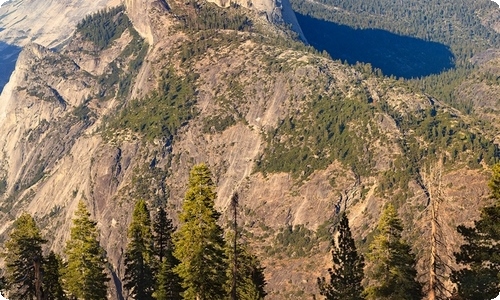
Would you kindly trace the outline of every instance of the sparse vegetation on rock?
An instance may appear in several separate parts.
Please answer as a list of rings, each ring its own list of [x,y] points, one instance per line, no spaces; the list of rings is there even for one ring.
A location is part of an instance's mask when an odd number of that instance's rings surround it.
[[[368,64],[347,65],[296,41],[287,29],[269,23],[266,16],[236,5],[226,9],[202,2],[170,1],[166,10],[161,1],[146,1],[146,7],[127,0],[128,7],[104,11],[86,18],[85,25],[62,49],[52,50],[31,44],[22,51],[8,100],[1,98],[0,124],[0,144],[0,244],[5,241],[16,217],[24,211],[32,213],[53,249],[62,254],[63,245],[69,239],[71,210],[80,199],[91,205],[95,240],[99,240],[107,255],[106,273],[114,279],[106,285],[108,296],[120,298],[125,266],[121,250],[126,247],[130,217],[137,199],[144,199],[153,210],[161,206],[172,221],[161,221],[168,236],[192,235],[196,230],[182,229],[196,217],[187,218],[183,208],[199,186],[188,186],[189,169],[203,161],[213,170],[208,197],[217,248],[212,257],[220,264],[202,271],[221,271],[211,295],[227,295],[228,256],[222,236],[223,225],[229,218],[229,200],[235,188],[240,191],[242,232],[247,236],[240,256],[249,267],[241,271],[243,277],[255,272],[266,277],[266,285],[246,294],[251,298],[267,297],[280,299],[320,297],[315,278],[327,275],[325,265],[331,263],[328,226],[340,212],[349,216],[352,236],[363,255],[373,241],[379,239],[375,226],[383,206],[391,202],[398,208],[401,226],[414,229],[399,232],[401,239],[411,241],[416,254],[425,250],[421,232],[428,208],[430,187],[426,177],[429,167],[443,159],[443,217],[448,228],[476,219],[481,208],[492,201],[484,197],[488,169],[499,159],[495,127],[496,107],[480,109],[486,119],[478,119],[473,108],[480,106],[484,90],[491,105],[497,82],[493,62],[478,68],[410,82],[385,76]],[[182,270],[172,252],[187,267],[192,249],[182,237],[175,238],[177,247],[154,228],[154,261],[150,264],[156,274],[154,292],[147,295],[159,299],[177,298],[181,291],[174,270],[185,280],[195,271]],[[138,32],[132,25],[150,26],[147,45]],[[459,248],[460,236],[455,230],[448,233],[451,248]],[[419,254],[418,275],[428,273]],[[192,289],[183,295],[194,298]],[[68,254],[68,270],[72,270],[71,260]],[[456,82],[465,77],[463,85]]]
[[[458,231],[466,241],[455,254],[456,261],[463,267],[452,272],[452,280],[458,285],[458,295],[464,299],[487,299],[496,297],[500,291],[500,254],[498,250],[500,239],[500,199],[498,198],[500,191],[499,181],[500,175],[500,165],[496,164],[493,168],[493,174],[489,184],[491,196],[495,201],[493,205],[482,208],[480,219],[474,222],[474,226],[470,227],[462,225],[458,226]]]

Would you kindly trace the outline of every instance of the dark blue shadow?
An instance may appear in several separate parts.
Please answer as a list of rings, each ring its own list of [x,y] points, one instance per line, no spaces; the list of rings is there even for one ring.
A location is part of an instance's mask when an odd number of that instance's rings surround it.
[[[11,45],[5,43],[0,41],[0,94],[3,89],[5,85],[9,80],[11,75],[14,70],[17,59],[21,50],[21,48],[17,46]]]
[[[412,78],[441,73],[443,71],[454,67],[454,56],[447,46],[439,43],[426,41],[420,39],[394,34],[384,30],[374,29],[355,29],[351,27],[309,17],[296,12],[297,19],[308,42],[318,50],[328,52],[333,59],[339,59],[353,65],[357,62],[371,63],[372,67],[381,69],[385,75],[407,78]]]

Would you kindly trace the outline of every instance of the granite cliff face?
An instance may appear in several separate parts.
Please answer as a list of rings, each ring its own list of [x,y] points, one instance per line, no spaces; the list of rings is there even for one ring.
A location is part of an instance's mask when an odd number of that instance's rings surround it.
[[[60,47],[66,43],[71,36],[77,24],[85,15],[111,6],[115,6],[119,4],[120,0],[103,0],[86,3],[86,1],[63,1],[59,0],[39,1],[35,1],[14,0],[6,3],[0,7],[0,71],[0,93],[5,85],[9,80],[10,76],[14,69],[15,64],[21,48],[28,44],[33,42],[49,48],[55,48]]]
[[[296,32],[299,36],[302,41],[307,42],[305,37],[293,11],[289,0],[209,0],[209,2],[215,3],[219,6],[224,7],[228,7],[233,4],[236,4],[246,8],[252,9],[260,13],[265,15],[268,20],[277,24],[287,24],[291,26],[292,30]]]
[[[112,299],[120,299],[126,233],[135,199],[145,197],[153,208],[164,204],[175,221],[180,210],[190,168],[196,163],[206,162],[212,170],[218,187],[217,207],[223,214],[222,223],[227,221],[228,202],[234,190],[240,193],[241,218],[248,240],[264,262],[270,299],[304,299],[316,293],[316,277],[325,273],[330,260],[326,233],[340,210],[348,211],[356,237],[365,248],[383,205],[388,201],[395,201],[419,255],[421,273],[425,274],[426,244],[425,234],[429,231],[427,206],[433,195],[440,195],[448,253],[460,242],[454,229],[457,224],[470,223],[486,203],[488,168],[484,160],[477,165],[466,164],[476,148],[466,143],[471,131],[477,136],[488,136],[470,118],[430,97],[415,92],[397,80],[378,76],[369,70],[332,61],[290,39],[267,20],[270,12],[280,8],[276,3],[240,3],[243,7],[222,10],[203,4],[199,7],[178,1],[126,0],[126,12],[118,13],[112,20],[125,13],[133,23],[101,50],[79,32],[64,41],[66,46],[56,52],[38,44],[28,44],[21,53],[11,78],[0,98],[0,179],[5,185],[0,197],[0,233],[4,238],[16,216],[25,211],[35,215],[52,249],[60,252],[68,236],[70,221],[79,200],[88,204],[101,232],[101,242],[108,255],[113,288]],[[148,107],[147,119],[161,108],[149,108],[154,94],[171,93],[164,81],[191,85],[190,110],[175,110],[189,115],[163,135],[152,135],[150,131],[134,128],[132,123],[142,121],[131,118],[121,123],[127,114],[141,116],[141,106]],[[460,137],[451,136],[442,156],[452,160],[454,143],[464,143],[455,163],[442,166],[430,158],[434,143],[410,121],[413,116],[422,116],[421,124],[434,115],[442,118],[433,121],[445,123]],[[245,13],[259,30],[250,31],[215,28],[207,31],[191,29],[216,26],[194,16],[202,9],[231,14]],[[328,110],[337,112],[331,117],[332,133],[317,138],[312,127]],[[274,153],[283,153],[283,159],[295,149],[302,149],[294,158],[300,170],[272,165]],[[360,140],[359,147],[347,148],[333,141],[333,135],[349,132],[347,138]],[[299,228],[306,246],[287,245],[279,236],[296,233]],[[357,116],[360,109],[364,112],[359,119],[337,120],[346,110]],[[407,166],[417,168],[408,179],[399,178]],[[327,146],[308,156],[308,150],[328,140]],[[414,141],[422,148],[413,152],[405,141]],[[352,152],[361,159],[349,164],[346,158]],[[315,104],[328,106],[316,115]],[[422,156],[415,162],[407,157],[415,153]],[[304,123],[305,135],[294,136],[302,127]],[[348,149],[344,155],[336,154],[336,149]],[[290,8],[283,2],[283,15]]]
[[[23,46],[31,42],[34,42],[50,48],[56,47],[65,43],[71,36],[77,23],[87,14],[109,7],[116,6],[121,2],[117,0],[82,1],[65,1],[57,0],[39,1],[13,0],[0,6],[0,40],[12,45]]]

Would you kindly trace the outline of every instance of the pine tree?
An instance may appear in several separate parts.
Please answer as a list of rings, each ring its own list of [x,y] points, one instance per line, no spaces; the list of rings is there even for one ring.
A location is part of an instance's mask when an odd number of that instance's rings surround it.
[[[230,295],[232,290],[233,278],[236,280],[236,294],[235,299],[242,300],[257,300],[264,299],[267,294],[265,290],[266,282],[264,274],[264,269],[261,265],[260,262],[256,256],[250,252],[248,247],[238,242],[237,247],[237,264],[236,273],[233,272],[234,260],[234,251],[232,245],[228,245],[226,249],[228,260],[228,280],[226,284],[226,294]],[[234,273],[237,276],[234,278]]]
[[[206,165],[202,164],[193,167],[190,173],[189,181],[183,205],[183,210],[179,217],[180,221],[180,228],[174,235],[174,256],[181,262],[174,270],[182,279],[182,285],[185,290],[183,294],[184,299],[211,300],[218,300],[224,298],[225,294],[224,286],[227,280],[226,271],[227,267],[224,247],[223,230],[217,223],[220,214],[214,209],[214,201],[216,197],[215,186],[211,178],[211,174]]]
[[[182,288],[180,284],[180,279],[178,275],[174,271],[175,265],[171,265],[171,260],[165,259],[161,264],[156,280],[157,285],[155,295],[155,299],[160,300],[171,300],[182,299],[181,295],[182,293]]]
[[[64,292],[62,285],[61,270],[63,267],[63,263],[61,257],[57,255],[52,251],[50,251],[49,255],[44,259],[43,286],[44,300],[62,300],[67,299]]]
[[[342,214],[338,229],[338,242],[332,241],[333,248],[332,253],[333,267],[328,270],[330,277],[329,283],[327,283],[325,278],[318,278],[318,285],[320,290],[320,294],[324,296],[329,300],[364,300],[362,282],[364,275],[364,259],[362,255],[358,255],[353,237],[352,236],[347,216],[345,212]]]
[[[493,167],[493,175],[489,183],[492,198],[497,201],[494,205],[483,208],[480,219],[475,222],[475,227],[458,226],[457,230],[465,238],[465,243],[460,247],[460,251],[455,254],[456,262],[466,266],[462,269],[452,272],[452,281],[456,283],[458,287],[458,294],[462,299],[475,300],[492,299],[498,295],[500,291],[500,197],[500,165],[498,164]]]
[[[124,286],[129,292],[133,299],[148,300],[153,299],[152,295],[155,283],[152,269],[153,267],[153,239],[151,229],[151,223],[149,211],[144,200],[139,200],[136,204],[134,209],[131,223],[128,232],[128,242],[125,254],[125,271]]]
[[[377,234],[370,246],[368,259],[371,264],[371,279],[370,286],[366,291],[367,299],[388,300],[413,300],[422,299],[422,286],[416,279],[417,276],[415,255],[411,253],[411,247],[402,240],[402,235],[403,227],[399,218],[393,205],[389,204],[384,210],[377,227]]]
[[[163,262],[168,252],[172,252],[173,245],[172,244],[172,235],[175,230],[171,220],[167,216],[167,214],[163,207],[160,207],[155,217],[153,225],[153,233],[154,249],[154,253],[159,262]]]
[[[156,291],[154,295],[156,300],[168,300],[181,299],[182,288],[180,284],[181,280],[177,274],[172,270],[180,263],[173,255],[173,246],[172,235],[174,231],[174,227],[171,220],[167,216],[166,211],[161,207],[160,207],[154,220],[153,227],[154,252],[156,265]]]
[[[258,258],[249,251],[248,247],[240,242],[240,235],[238,231],[237,213],[238,201],[238,195],[236,192],[231,199],[231,207],[233,214],[233,233],[228,239],[226,250],[229,268],[227,269],[228,279],[226,286],[227,294],[231,295],[230,299],[235,300],[255,300],[264,299],[267,294],[264,289],[266,284],[264,273],[264,269],[260,264]]]
[[[9,298],[13,300],[22,299],[41,299],[42,294],[41,283],[42,262],[43,258],[42,251],[42,245],[47,242],[41,236],[40,231],[31,215],[24,213],[15,220],[14,227],[5,245],[6,252],[2,254],[5,256],[6,272],[5,276],[7,289],[9,290]]]
[[[67,265],[64,271],[63,276],[66,290],[75,298],[87,300],[95,300],[106,299],[107,293],[107,288],[106,284],[109,280],[105,270],[105,252],[101,247],[98,240],[98,232],[96,222],[90,219],[90,215],[85,204],[80,200],[70,232],[70,238],[67,242],[65,249],[65,253],[67,257]]]

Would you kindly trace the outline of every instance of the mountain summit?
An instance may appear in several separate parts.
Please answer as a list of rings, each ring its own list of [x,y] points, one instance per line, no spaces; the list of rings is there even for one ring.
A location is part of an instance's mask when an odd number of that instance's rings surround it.
[[[264,262],[268,299],[303,299],[319,295],[316,282],[329,265],[331,231],[343,211],[347,213],[358,248],[364,253],[373,239],[378,218],[385,204],[392,202],[404,225],[403,239],[412,242],[420,275],[428,272],[431,207],[438,200],[442,234],[446,238],[444,250],[449,265],[455,266],[450,256],[462,241],[455,229],[458,224],[469,224],[478,217],[481,208],[489,202],[487,184],[490,167],[499,159],[494,109],[474,98],[470,103],[489,120],[455,107],[452,102],[421,90],[429,81],[411,81],[384,76],[368,64],[348,64],[334,60],[300,41],[301,31],[285,22],[295,18],[288,2],[260,1],[241,3],[169,0],[126,0],[123,5],[101,10],[113,2],[70,1],[64,9],[86,9],[85,13],[72,11],[54,36],[36,33],[35,27],[22,35],[21,17],[28,8],[28,1],[17,0],[0,7],[1,24],[11,24],[6,42],[23,46],[10,79],[0,97],[0,234],[5,241],[17,217],[25,211],[34,216],[51,249],[61,254],[69,235],[71,220],[79,202],[85,203],[97,224],[108,261],[112,299],[121,299],[127,231],[135,202],[144,199],[153,211],[162,206],[177,225],[192,166],[204,162],[213,174],[221,226],[227,226],[231,199],[236,191],[239,196],[238,218],[245,239]],[[454,92],[466,99],[496,91],[497,60],[493,53],[489,63],[470,68]],[[43,4],[52,7],[50,12],[61,16],[62,4],[54,0],[30,7],[41,12]],[[452,82],[454,73],[438,78]],[[477,78],[488,78],[489,86]]]

